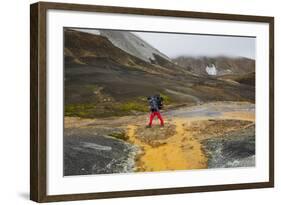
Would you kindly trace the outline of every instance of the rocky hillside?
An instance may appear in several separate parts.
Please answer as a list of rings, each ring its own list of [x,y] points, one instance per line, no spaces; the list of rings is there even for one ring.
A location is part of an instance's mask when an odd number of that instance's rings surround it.
[[[99,30],[79,29],[74,29],[72,30],[102,36],[106,38],[115,46],[119,48],[127,53],[132,55],[140,59],[150,63],[155,61],[156,60],[155,56],[157,55],[169,61],[170,61],[169,57],[168,57],[135,35],[129,32],[124,32],[108,30]]]
[[[185,68],[189,71],[195,73],[199,75],[207,76],[212,74],[208,73],[208,68],[213,67],[217,70],[215,75],[219,76],[232,74],[233,75],[239,75],[251,73],[255,72],[255,60],[239,57],[241,58],[219,57],[215,57],[211,58],[207,57],[191,57],[181,56],[174,59],[173,58],[173,62],[180,66]]]
[[[254,102],[254,87],[246,84],[214,78],[200,73],[204,65],[198,62],[198,71],[195,72],[196,68],[190,69],[172,60],[130,32],[112,31],[64,29],[64,57],[65,79],[64,83],[65,89],[65,114],[69,116],[92,117],[101,117],[133,114],[137,112],[147,112],[147,107],[146,96],[152,95],[159,92],[164,97],[166,106],[174,106],[182,104],[189,105],[212,101],[247,101]],[[239,66],[240,64],[244,66],[242,61],[238,61],[232,70],[236,72],[245,68]],[[246,64],[251,64],[251,62],[246,61]]]
[[[239,74],[229,74],[221,76],[218,76],[218,79],[229,81],[236,82],[236,83],[245,84],[253,86],[255,86],[255,72],[252,72],[252,73],[237,75]]]

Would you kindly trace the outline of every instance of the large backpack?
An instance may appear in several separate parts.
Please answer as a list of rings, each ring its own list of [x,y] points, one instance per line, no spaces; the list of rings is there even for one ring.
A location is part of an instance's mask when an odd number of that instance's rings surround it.
[[[155,96],[159,110],[160,108],[160,111],[163,107],[163,98],[160,96]]]
[[[159,105],[158,107],[157,98],[156,100],[155,96],[151,96],[153,97],[149,97],[148,99],[151,111],[154,112],[159,110]]]

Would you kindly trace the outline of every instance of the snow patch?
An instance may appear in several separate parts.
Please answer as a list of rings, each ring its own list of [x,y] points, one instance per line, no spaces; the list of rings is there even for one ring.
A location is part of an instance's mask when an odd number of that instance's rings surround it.
[[[214,64],[210,65],[212,66],[207,66],[206,69],[207,74],[208,72],[208,75],[217,75],[217,70]]]

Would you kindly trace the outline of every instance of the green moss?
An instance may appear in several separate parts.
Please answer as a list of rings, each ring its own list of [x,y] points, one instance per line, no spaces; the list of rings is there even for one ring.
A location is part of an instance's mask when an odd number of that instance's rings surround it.
[[[135,114],[135,112],[149,112],[149,108],[147,100],[147,98],[143,96],[140,96],[136,98],[126,102],[106,102],[98,103],[70,104],[66,104],[65,107],[65,116],[75,116],[85,118],[97,118],[117,116],[123,116]],[[167,105],[172,104],[172,100],[170,96],[160,93],[160,94],[164,101],[164,106]],[[96,85],[92,85],[91,89],[97,89]]]
[[[136,100],[147,103],[147,97],[145,96],[140,96],[136,98],[138,99]]]
[[[65,105],[65,116],[73,116],[84,117],[88,117],[92,114],[90,113],[94,113],[96,109],[96,106],[92,104],[69,104]]]
[[[125,141],[128,140],[128,136],[124,133],[126,132],[115,132],[108,135],[110,136],[118,139],[125,140]]]
[[[171,97],[162,93],[160,93],[160,95],[163,99],[164,106],[166,104],[171,104],[172,102]]]
[[[132,110],[133,111],[143,112],[147,112],[148,108],[146,102],[131,101],[131,102],[118,103],[116,102],[108,102],[96,104],[66,104],[65,107],[65,116],[72,116],[86,118],[96,118],[103,117],[120,116],[124,116],[133,114]]]
[[[92,92],[93,92],[97,91],[99,87],[97,85],[91,84],[87,84],[89,85],[85,85],[85,88]]]
[[[125,102],[127,103],[123,103],[118,106],[121,110],[121,111],[128,112],[133,111],[146,112],[148,109],[146,104],[139,102]]]

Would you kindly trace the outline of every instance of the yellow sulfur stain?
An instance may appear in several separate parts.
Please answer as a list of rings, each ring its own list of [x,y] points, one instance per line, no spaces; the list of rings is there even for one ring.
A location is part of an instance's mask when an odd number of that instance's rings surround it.
[[[137,126],[133,125],[128,125],[128,133],[129,141],[138,146],[142,148],[143,152],[140,157],[137,163],[137,171],[158,171],[177,170],[196,169],[207,168],[207,159],[204,154],[202,150],[200,142],[193,138],[190,132],[185,128],[185,124],[190,123],[186,120],[182,119],[175,119],[173,123],[176,125],[176,134],[165,140],[161,140],[161,145],[156,147],[147,144],[138,139],[135,133]]]

